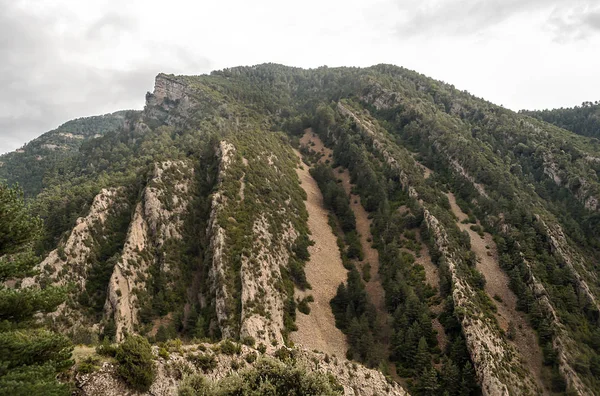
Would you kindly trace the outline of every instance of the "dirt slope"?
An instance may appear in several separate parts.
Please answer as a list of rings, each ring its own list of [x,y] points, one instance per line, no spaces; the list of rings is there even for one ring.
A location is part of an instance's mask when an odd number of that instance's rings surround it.
[[[500,326],[507,332],[510,322],[514,324],[516,332],[514,339],[511,341],[520,353],[526,365],[534,376],[539,386],[543,389],[542,376],[542,354],[535,333],[526,320],[524,313],[517,311],[517,299],[514,293],[509,289],[509,279],[499,266],[496,246],[490,234],[485,233],[483,238],[470,228],[471,224],[465,224],[461,222],[469,217],[457,205],[454,193],[447,193],[453,214],[458,218],[457,225],[462,231],[468,231],[471,241],[471,249],[477,256],[477,268],[484,276],[486,280],[485,291],[497,306],[497,316]],[[501,302],[493,298],[496,296],[501,298]]]
[[[296,320],[298,331],[291,334],[291,339],[294,343],[299,344],[310,350],[316,349],[329,354],[345,357],[347,349],[346,337],[335,325],[335,320],[330,305],[331,299],[335,296],[338,286],[346,280],[347,272],[343,266],[335,237],[328,223],[328,212],[324,207],[322,194],[316,182],[310,174],[307,166],[303,164],[297,171],[301,184],[307,195],[306,208],[309,214],[308,225],[315,245],[309,247],[310,259],[305,268],[307,279],[313,288],[304,292],[297,290],[296,295],[301,298],[309,294],[313,296],[314,302],[310,304],[311,311],[309,315],[298,312]]]

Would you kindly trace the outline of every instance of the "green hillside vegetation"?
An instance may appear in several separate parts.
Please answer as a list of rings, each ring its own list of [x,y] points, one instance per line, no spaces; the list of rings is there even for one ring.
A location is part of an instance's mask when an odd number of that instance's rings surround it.
[[[217,220],[227,235],[225,276],[227,320],[237,333],[242,311],[240,268],[258,249],[252,238],[254,224],[262,213],[272,235],[283,235],[283,224],[290,223],[299,236],[289,247],[289,262],[281,268],[282,278],[276,287],[285,300],[285,331],[293,331],[296,306],[292,290],[310,288],[303,273],[309,241],[301,186],[294,171],[298,161],[292,150],[304,129],[311,126],[334,152],[334,163],[348,169],[362,203],[373,219],[373,246],[378,250],[387,311],[393,319],[390,358],[414,394],[464,395],[477,393],[473,351],[468,349],[462,324],[464,319],[482,320],[500,340],[508,339],[496,321],[494,301],[484,291],[485,280],[477,268],[468,235],[459,230],[444,192],[454,192],[463,211],[479,221],[484,231],[492,234],[497,244],[502,268],[508,275],[522,311],[526,312],[544,353],[544,384],[556,394],[574,391],[574,381],[560,373],[563,355],[590,394],[600,388],[599,283],[596,276],[600,268],[600,144],[593,137],[592,116],[580,109],[574,122],[566,115],[552,119],[537,114],[518,114],[412,71],[387,64],[365,68],[321,68],[309,70],[268,64],[227,69],[200,76],[158,76],[185,89],[186,97],[155,103],[151,94],[144,112],[127,112],[114,130],[112,121],[89,127],[87,137],[102,129],[101,137],[86,140],[55,161],[39,161],[35,175],[25,173],[30,163],[11,153],[0,172],[10,171],[32,199],[32,213],[44,220],[42,235],[34,250],[42,256],[63,242],[102,188],[125,187],[127,205],[106,224],[108,236],[93,241],[94,251],[89,288],[82,304],[91,320],[100,320],[105,287],[126,235],[133,205],[139,200],[156,162],[183,161],[194,169],[190,190],[185,194],[167,190],[167,202],[187,196],[190,200],[181,241],[165,245],[164,251],[141,252],[155,258],[162,255],[177,267],[178,282],[171,288],[159,264],[150,271],[141,309],[140,333],[148,336],[155,320],[172,315],[158,337],[220,338],[209,275],[212,255],[208,226],[212,199],[217,192],[227,197]],[[352,358],[377,367],[382,357],[369,355],[370,345],[381,336],[373,321],[360,272],[348,262],[362,254],[348,200],[329,165],[316,167],[311,171],[324,195],[350,274],[332,304],[338,326],[349,336]],[[473,290],[467,309],[457,309],[452,292],[455,286],[446,257],[439,251],[425,219],[425,211],[436,218],[447,233],[447,246],[456,266],[456,275]],[[436,291],[426,284],[423,267],[415,265],[414,242],[402,236],[418,232],[438,267],[444,310],[438,314],[432,312]],[[219,180],[218,143],[224,139],[237,148],[223,180]],[[446,349],[438,345],[430,320],[437,315],[449,340]],[[255,300],[254,312],[264,313],[265,295]],[[417,160],[433,170],[433,175],[425,180]],[[500,367],[507,372],[519,371],[519,367]],[[239,195],[243,183],[244,199]]]
[[[69,159],[76,155],[83,142],[101,136],[107,132],[116,130],[122,127],[126,111],[122,111],[104,115],[81,118],[69,121],[54,130],[47,132],[15,151],[0,156],[0,180],[4,180],[10,185],[19,184],[28,198],[36,195],[44,188],[54,184],[47,179],[57,178],[62,172]]]
[[[564,108],[548,110],[529,111],[525,110],[520,111],[521,114],[525,114],[530,116],[573,132],[580,135],[596,138],[600,138],[600,101],[594,102],[583,102],[581,106],[576,106],[572,108]]]

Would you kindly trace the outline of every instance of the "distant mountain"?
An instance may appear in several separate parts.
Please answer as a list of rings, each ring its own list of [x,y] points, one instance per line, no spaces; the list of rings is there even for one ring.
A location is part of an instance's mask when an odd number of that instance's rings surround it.
[[[188,371],[219,379],[226,373],[212,374],[215,350],[230,357],[217,359],[237,371],[243,364],[232,347],[208,349],[197,341],[232,339],[287,362],[295,353],[283,345],[324,352],[312,360],[316,370],[325,370],[341,356],[380,371],[416,395],[597,394],[600,387],[600,142],[537,119],[534,113],[519,114],[412,71],[391,65],[356,68],[301,69],[272,64],[227,69],[200,76],[159,75],[142,111],[76,120],[3,157],[2,176],[25,187],[35,213],[44,220],[44,234],[37,250],[45,257],[36,276],[21,281],[22,287],[70,286],[70,298],[56,312],[42,316],[47,325],[70,336],[77,343],[93,344],[104,338],[120,342],[132,334],[143,335],[163,348],[178,350],[171,361],[161,349],[160,383],[172,388],[152,388],[152,394],[172,394]],[[89,377],[79,376],[84,386],[114,379],[107,366]],[[371,393],[385,393],[380,380],[370,381],[370,372],[359,370]],[[179,337],[195,346],[184,352],[171,340]],[[346,374],[357,370],[349,363],[343,363]],[[362,394],[347,386],[345,394]]]
[[[41,191],[44,186],[44,177],[51,177],[45,173],[51,169],[55,170],[60,168],[61,164],[73,156],[85,141],[103,136],[107,132],[115,130],[122,127],[126,111],[121,111],[110,114],[81,118],[69,121],[54,130],[47,132],[15,151],[0,156],[0,180],[6,180],[10,185],[18,183],[28,197],[34,196]]]
[[[519,113],[525,114],[538,119],[555,125],[581,135],[598,138],[600,139],[600,102],[583,102],[581,106],[576,106],[572,108],[564,108],[548,110],[531,111],[523,110]]]

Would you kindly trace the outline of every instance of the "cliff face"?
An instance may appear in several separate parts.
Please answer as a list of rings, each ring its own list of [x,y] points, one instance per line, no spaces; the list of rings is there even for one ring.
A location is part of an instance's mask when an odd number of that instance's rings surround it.
[[[223,184],[227,176],[227,172],[236,148],[231,144],[225,141],[221,141],[215,155],[218,157],[217,191],[212,195],[211,210],[207,233],[210,237],[210,241],[211,261],[208,274],[210,285],[210,293],[214,298],[214,304],[219,327],[223,336],[227,338],[233,338],[235,335],[235,328],[229,324],[230,320],[234,315],[235,305],[232,294],[228,289],[226,280],[227,264],[225,254],[226,236],[225,231],[218,221],[220,214],[228,205],[228,197],[224,195]]]
[[[293,171],[297,160],[289,149],[284,152],[286,158],[281,158],[259,147],[253,150],[246,148],[244,141],[231,142],[221,141],[217,149],[218,167],[216,191],[212,195],[210,218],[207,231],[210,238],[209,281],[209,296],[216,313],[217,323],[222,335],[229,338],[250,337],[270,348],[284,343],[284,310],[285,300],[291,298],[284,289],[284,281],[281,269],[287,269],[292,245],[299,235],[298,228],[304,224],[305,219],[297,197],[292,197],[285,190],[281,196],[277,196],[275,186],[282,181],[277,179],[286,178],[285,183],[298,183]],[[244,150],[244,155],[236,145]],[[296,193],[301,196],[301,190]]]
[[[108,286],[108,294],[104,309],[106,318],[114,320],[117,340],[122,340],[125,334],[135,332],[139,321],[139,307],[138,294],[146,290],[147,279],[152,276],[149,272],[152,267],[156,267],[159,272],[169,275],[177,269],[169,268],[161,252],[166,242],[172,240],[182,240],[184,217],[187,212],[190,198],[189,191],[193,173],[188,163],[177,161],[168,161],[155,164],[153,172],[142,195],[142,200],[136,206],[121,255],[113,270]]]
[[[145,113],[148,118],[162,121],[169,125],[178,123],[186,117],[194,104],[194,100],[190,96],[188,88],[178,80],[165,74],[159,74],[156,78],[154,92],[146,95],[146,106]]]
[[[122,190],[115,188],[111,189],[103,189],[94,199],[87,215],[77,219],[76,224],[66,241],[48,255],[38,266],[42,272],[40,276],[47,277],[50,282],[62,285],[72,282],[76,284],[78,294],[84,290],[89,269],[88,260],[91,250],[91,242],[94,236],[101,236],[104,230],[103,226],[109,216],[114,215],[115,210],[125,204],[122,200]],[[40,281],[35,278],[28,278],[23,281],[23,286],[30,286]]]

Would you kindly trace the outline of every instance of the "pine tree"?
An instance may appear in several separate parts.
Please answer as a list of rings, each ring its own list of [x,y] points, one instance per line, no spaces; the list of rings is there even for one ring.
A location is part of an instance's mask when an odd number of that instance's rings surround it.
[[[467,361],[464,366],[462,372],[461,386],[461,390],[460,395],[464,396],[472,395],[477,388],[477,382],[473,368],[470,362]]]
[[[417,389],[421,395],[427,396],[431,396],[436,395],[439,388],[437,373],[434,367],[430,367],[430,368],[423,370],[417,384]]]
[[[429,352],[427,342],[425,337],[421,337],[418,344],[417,353],[415,360],[415,368],[417,372],[421,372],[427,370],[431,367],[431,356]]]
[[[459,392],[461,384],[461,378],[460,371],[457,365],[451,360],[447,360],[444,365],[442,373],[442,381],[445,391],[451,396],[457,395]]]
[[[69,387],[56,381],[56,375],[72,365],[71,357],[72,345],[66,337],[37,327],[33,318],[36,313],[53,311],[65,298],[64,290],[51,287],[43,289],[33,288],[15,289],[4,286],[6,280],[14,280],[33,275],[36,259],[31,246],[40,233],[41,221],[30,215],[20,190],[10,188],[5,184],[0,184],[0,389],[11,390],[12,394],[18,395],[22,394],[69,395]]]

